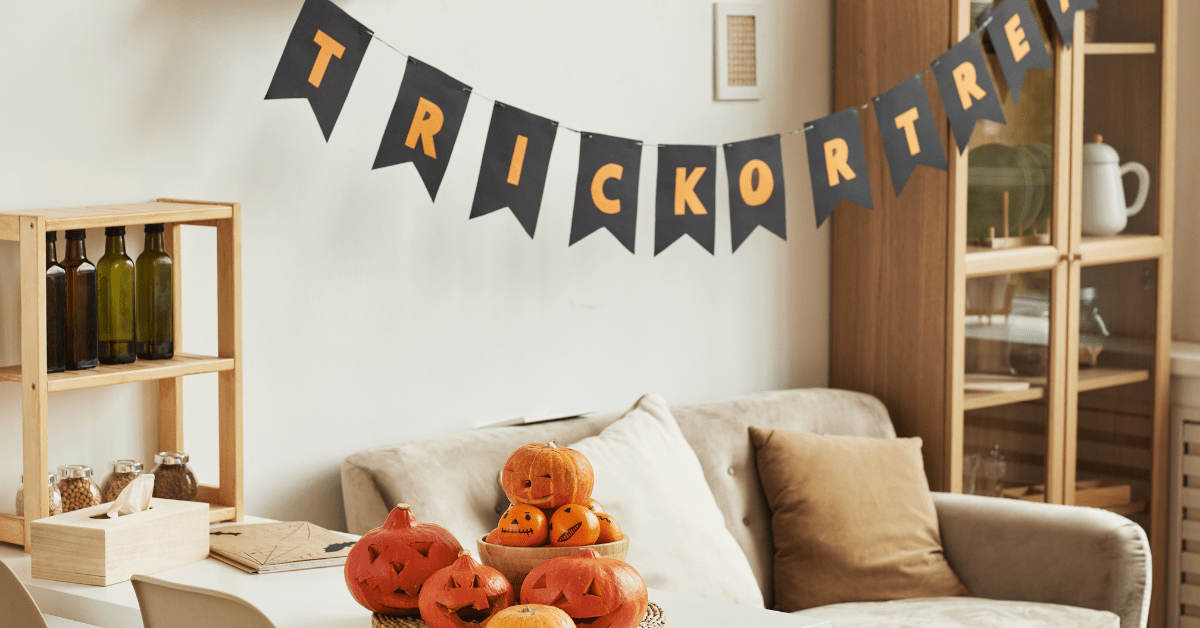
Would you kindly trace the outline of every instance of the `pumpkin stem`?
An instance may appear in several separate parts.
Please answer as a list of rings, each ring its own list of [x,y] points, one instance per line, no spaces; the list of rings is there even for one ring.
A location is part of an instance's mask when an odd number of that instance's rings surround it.
[[[405,503],[398,503],[395,507],[396,509],[405,510],[411,510],[411,508],[409,504]]]
[[[467,557],[471,556],[471,552],[469,550],[463,549],[458,552],[457,556],[460,557],[467,556]]]
[[[547,443],[547,447],[552,449],[557,448],[556,441],[552,440]]]

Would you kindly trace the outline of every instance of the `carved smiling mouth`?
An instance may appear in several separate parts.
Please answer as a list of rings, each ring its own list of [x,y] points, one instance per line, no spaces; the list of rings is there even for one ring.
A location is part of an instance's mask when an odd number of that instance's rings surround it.
[[[582,522],[577,522],[563,533],[558,539],[559,544],[568,540],[581,528]]]

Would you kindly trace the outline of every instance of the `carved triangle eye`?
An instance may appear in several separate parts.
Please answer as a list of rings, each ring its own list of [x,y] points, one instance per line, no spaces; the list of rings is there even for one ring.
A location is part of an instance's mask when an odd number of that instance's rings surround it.
[[[448,590],[460,588],[460,586],[454,578],[452,577],[448,579],[444,588]]]
[[[407,563],[402,563],[392,562],[391,567],[396,575],[400,575],[404,569]]]
[[[538,580],[533,583],[532,588],[535,589],[542,589],[547,588],[547,581],[548,575],[543,573],[538,579]]]
[[[601,592],[594,578],[589,584],[585,592],[585,594],[594,596],[599,597],[603,597]]]
[[[371,563],[374,563],[380,555],[381,551],[376,544],[372,544],[367,547],[369,558]]]
[[[426,541],[410,542],[409,547],[418,553],[423,557],[428,558],[433,543]]]

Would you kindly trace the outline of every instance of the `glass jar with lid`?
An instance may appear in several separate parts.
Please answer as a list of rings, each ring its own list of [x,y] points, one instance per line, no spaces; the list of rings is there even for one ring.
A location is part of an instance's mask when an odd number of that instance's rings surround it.
[[[59,468],[59,480],[58,487],[61,493],[63,506],[63,512],[70,512],[102,504],[100,491],[92,479],[92,469],[85,465],[64,465]]]
[[[114,502],[125,487],[129,485],[143,470],[143,463],[123,458],[110,463],[112,470],[103,483],[101,494],[103,502]]]
[[[47,482],[47,487],[49,506],[49,515],[52,516],[62,514],[63,510],[62,496],[57,485],[57,479],[54,473],[48,473]],[[22,474],[21,479],[22,483],[16,494],[16,508],[15,512],[17,516],[24,516],[24,477]]]
[[[189,501],[195,498],[198,490],[197,480],[187,464],[189,457],[185,452],[159,452],[154,458],[156,465],[152,472],[155,478],[153,497],[185,501]]]

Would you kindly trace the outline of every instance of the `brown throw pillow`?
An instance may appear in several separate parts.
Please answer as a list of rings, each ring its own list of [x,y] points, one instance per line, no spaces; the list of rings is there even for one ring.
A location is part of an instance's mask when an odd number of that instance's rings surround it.
[[[749,427],[760,477],[773,516],[775,610],[790,612],[834,603],[964,595],[969,594],[944,557],[935,509],[923,469],[920,438],[886,439],[812,434],[790,430]]]

